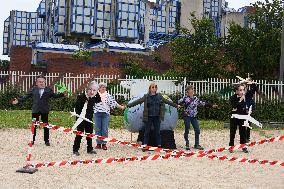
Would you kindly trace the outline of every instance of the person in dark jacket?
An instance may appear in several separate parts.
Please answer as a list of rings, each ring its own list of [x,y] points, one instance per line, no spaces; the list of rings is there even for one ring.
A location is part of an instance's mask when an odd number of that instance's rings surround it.
[[[91,121],[93,120],[93,116],[94,112],[93,108],[95,104],[101,102],[101,98],[99,94],[97,93],[98,89],[98,84],[94,81],[93,81],[88,84],[88,87],[85,93],[79,94],[75,103],[75,108],[76,114],[80,115],[83,108],[86,103],[87,107],[85,117]],[[77,126],[77,131],[81,131],[84,132],[84,131],[89,134],[93,133],[93,124],[84,120]],[[77,152],[79,151],[82,136],[78,135],[76,135],[73,147],[73,154],[77,156],[81,155]],[[93,150],[92,142],[92,138],[86,137],[87,143],[87,153],[92,154],[96,154],[95,150]]]
[[[33,87],[26,95],[19,98],[19,99],[15,98],[12,102],[12,104],[18,104],[18,102],[22,102],[28,99],[28,98],[32,98],[32,118],[37,120],[38,122],[40,116],[43,123],[48,123],[49,105],[49,100],[51,97],[56,98],[64,97],[67,94],[60,93],[58,94],[54,93],[52,89],[48,87],[46,87],[46,81],[44,77],[43,76],[39,76],[36,81],[36,86]],[[49,137],[49,129],[45,127],[44,128],[44,139],[46,146],[50,146]],[[33,141],[33,145],[35,140],[36,134],[36,126],[34,130]]]
[[[178,108],[179,106],[176,104],[166,99],[159,93],[157,93],[157,86],[155,83],[151,83],[149,87],[149,90],[147,94],[146,94],[141,98],[127,105],[128,108],[144,103],[143,119],[144,125],[145,123],[144,140],[144,145],[148,145],[150,134],[152,124],[154,127],[154,129],[156,144],[159,147],[161,147],[161,143],[160,126],[161,121],[164,120],[165,108],[165,103],[171,106]],[[145,152],[146,148],[142,150]]]
[[[245,88],[244,84],[241,84],[237,86],[235,90],[235,94],[230,97],[230,101],[232,108],[232,112],[230,113],[234,114],[247,115],[246,103],[245,92]],[[238,127],[239,127],[240,143],[241,144],[245,144],[246,142],[246,130],[244,126],[243,127],[244,121],[244,120],[239,119],[235,118],[231,118],[230,121],[230,139],[229,146],[234,146],[234,141],[237,128]],[[248,151],[246,147],[242,149],[244,151],[242,152],[248,153]],[[230,150],[231,153],[234,151]]]

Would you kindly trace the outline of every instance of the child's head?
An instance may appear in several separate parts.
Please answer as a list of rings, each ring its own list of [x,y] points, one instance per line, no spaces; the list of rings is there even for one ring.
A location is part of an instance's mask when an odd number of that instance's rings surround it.
[[[36,83],[37,87],[41,88],[45,88],[46,84],[46,80],[45,80],[44,76],[38,76],[36,80]]]
[[[157,84],[153,82],[153,84],[152,82],[149,86],[148,92],[151,93],[156,93],[157,91]]]
[[[87,95],[90,97],[94,96],[95,95],[96,95],[98,89],[98,85],[96,81],[93,81],[89,83],[87,89]]]
[[[185,88],[187,89],[185,89],[188,96],[193,96],[194,94],[194,87],[191,85],[190,85]]]
[[[106,91],[107,85],[106,83],[102,82],[100,82],[99,85],[99,89],[100,93],[104,93]]]
[[[237,86],[236,94],[239,96],[241,96],[245,95],[246,89],[245,90],[245,85],[243,84],[241,84]]]

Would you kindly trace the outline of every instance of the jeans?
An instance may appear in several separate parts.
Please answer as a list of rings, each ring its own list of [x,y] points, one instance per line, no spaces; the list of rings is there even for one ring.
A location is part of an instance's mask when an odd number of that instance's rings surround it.
[[[156,143],[157,146],[160,146],[161,144],[160,126],[160,117],[158,116],[149,116],[148,119],[147,123],[146,121],[145,124],[144,141],[144,144],[147,145],[149,141],[151,129],[152,124],[154,127],[154,131]]]
[[[101,136],[108,137],[108,129],[109,125],[110,115],[104,112],[98,112],[94,114],[95,128],[95,134]],[[96,140],[97,144],[106,144],[106,142],[104,141],[98,140],[98,139]]]
[[[200,130],[198,121],[196,117],[191,117],[185,116],[184,119],[185,130],[184,134],[184,138],[187,144],[189,144],[188,133],[189,135],[190,123],[191,123],[194,129],[195,135],[195,146],[198,146],[199,144],[199,140]]]

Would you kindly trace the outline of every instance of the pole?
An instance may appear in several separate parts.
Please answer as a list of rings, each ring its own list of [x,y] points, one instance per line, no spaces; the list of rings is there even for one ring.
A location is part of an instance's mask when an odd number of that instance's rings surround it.
[[[283,81],[284,77],[283,79],[284,69],[284,1],[283,4],[283,13],[282,26],[282,30],[281,45],[281,52],[280,67],[280,71],[279,80],[282,81]]]

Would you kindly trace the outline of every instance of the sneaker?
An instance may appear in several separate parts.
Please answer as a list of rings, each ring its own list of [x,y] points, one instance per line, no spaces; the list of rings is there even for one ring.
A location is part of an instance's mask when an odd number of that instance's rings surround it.
[[[102,148],[103,150],[107,150],[107,148],[106,144],[102,144]]]
[[[78,151],[72,153],[75,155],[78,156],[80,155]]]
[[[49,142],[45,142],[46,147],[47,146],[50,146],[50,143]]]
[[[142,148],[143,153],[144,152],[148,151],[148,148],[144,147],[145,148]]]
[[[95,150],[90,150],[92,151],[86,152],[89,154],[97,154]]]
[[[243,150],[242,151],[245,153],[249,153],[246,147],[241,149]]]
[[[204,150],[204,148],[203,147],[199,145],[195,145],[194,148],[200,150]]]
[[[101,149],[102,147],[102,145],[101,144],[97,144],[95,148],[96,149]]]

